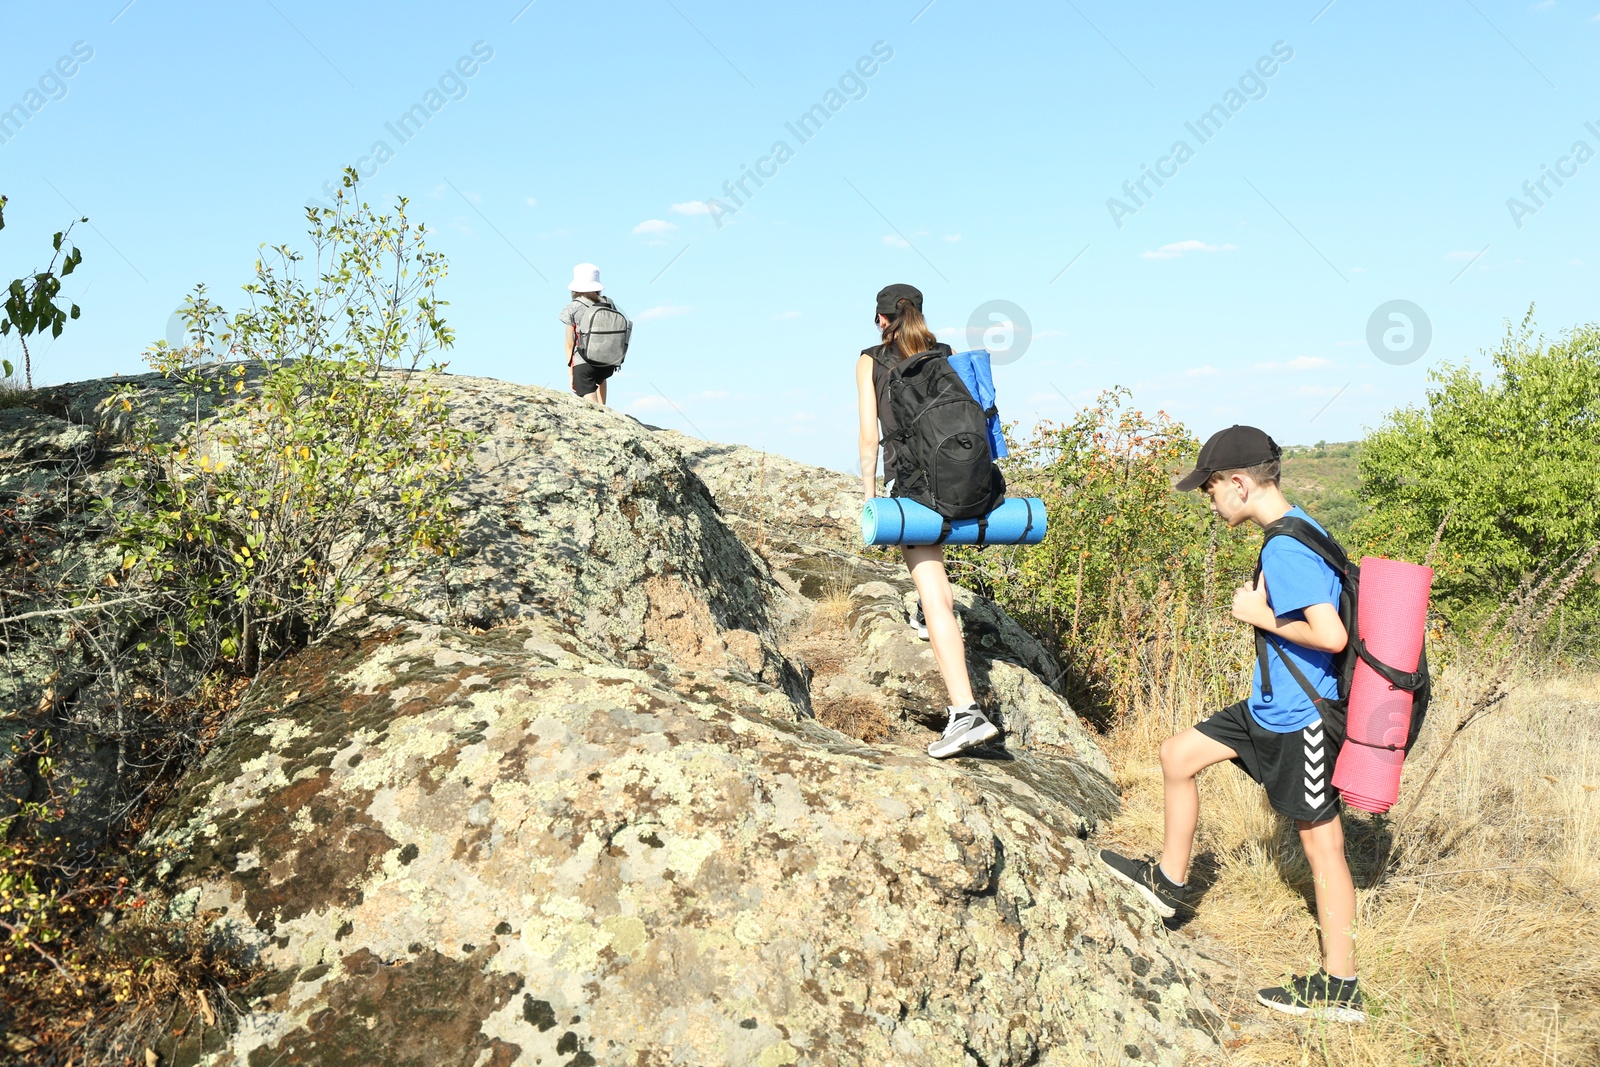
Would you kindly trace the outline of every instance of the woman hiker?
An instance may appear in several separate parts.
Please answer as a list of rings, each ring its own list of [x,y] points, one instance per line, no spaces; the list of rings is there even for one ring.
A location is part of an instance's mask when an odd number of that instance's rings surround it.
[[[892,495],[898,495],[899,461],[893,436],[898,430],[889,403],[888,383],[891,370],[899,361],[927,351],[951,352],[949,347],[936,341],[922,314],[923,297],[920,291],[906,283],[887,286],[877,294],[875,321],[881,333],[882,344],[862,351],[856,365],[859,418],[859,449],[865,499],[876,497],[876,476],[881,427],[884,474]],[[999,731],[975,704],[965,658],[963,635],[953,612],[953,595],[940,546],[903,546],[902,552],[921,602],[911,624],[929,639],[948,697],[948,721],[942,736],[928,747],[930,757],[947,758],[992,739]]]
[[[589,364],[579,352],[578,324],[586,310],[597,305],[614,306],[608,298],[601,295],[603,287],[599,277],[599,267],[590,263],[580,263],[574,267],[574,275],[569,288],[571,300],[560,312],[559,319],[565,326],[565,350],[571,386],[575,394],[586,401],[604,406],[606,402],[606,382],[617,367]]]

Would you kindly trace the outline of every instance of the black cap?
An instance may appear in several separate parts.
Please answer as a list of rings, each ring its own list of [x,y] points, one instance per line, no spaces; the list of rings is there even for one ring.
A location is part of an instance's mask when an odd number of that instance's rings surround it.
[[[921,313],[923,306],[923,295],[918,289],[908,284],[898,283],[884,287],[877,295],[876,313],[892,318],[897,314],[897,304],[900,299],[909,299],[915,308]]]
[[[1195,469],[1178,481],[1174,487],[1180,491],[1188,491],[1202,487],[1215,472],[1246,468],[1281,458],[1281,448],[1263,431],[1252,426],[1235,425],[1212,434],[1201,448]]]

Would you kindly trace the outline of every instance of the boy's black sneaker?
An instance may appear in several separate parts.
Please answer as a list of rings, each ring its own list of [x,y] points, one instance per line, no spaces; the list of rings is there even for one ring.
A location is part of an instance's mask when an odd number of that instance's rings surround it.
[[[1156,860],[1134,860],[1108,850],[1102,850],[1099,855],[1102,862],[1120,879],[1130,885],[1151,903],[1163,918],[1173,918],[1180,910],[1189,911],[1187,888],[1174,883],[1164,874]]]
[[[1362,997],[1355,979],[1337,979],[1321,970],[1315,974],[1292,978],[1286,985],[1258,991],[1258,1001],[1269,1008],[1286,1013],[1348,1023],[1364,1023],[1367,1017],[1363,1009]]]

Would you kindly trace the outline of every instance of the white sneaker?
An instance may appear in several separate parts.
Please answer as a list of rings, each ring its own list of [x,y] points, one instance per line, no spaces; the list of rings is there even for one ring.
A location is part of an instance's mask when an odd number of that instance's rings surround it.
[[[929,745],[928,750],[930,756],[940,759],[947,758],[982,744],[998,735],[1000,730],[974,705],[961,709],[952,709],[947,727],[940,739]]]
[[[919,638],[924,641],[929,640],[929,634],[922,606],[919,599],[914,610],[909,616],[909,622]]]

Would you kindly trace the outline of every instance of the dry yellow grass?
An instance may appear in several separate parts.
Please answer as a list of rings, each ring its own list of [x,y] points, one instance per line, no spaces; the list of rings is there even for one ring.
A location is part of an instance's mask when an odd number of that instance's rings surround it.
[[[818,721],[851,737],[871,743],[888,739],[893,734],[894,724],[882,701],[861,693],[831,693],[828,683],[856,652],[856,638],[851,628],[851,617],[858,603],[851,595],[850,572],[843,568],[827,577],[819,598],[805,617],[799,621],[785,642],[787,651],[813,671],[812,690],[812,707]]]
[[[1392,1064],[1501,1065],[1600,1064],[1600,675],[1522,678],[1506,703],[1462,733],[1407,823],[1347,811],[1346,833],[1358,890],[1357,957],[1371,1018],[1365,1027],[1297,1023],[1255,1006],[1254,989],[1318,966],[1319,952],[1309,873],[1292,827],[1270,810],[1260,788],[1231,766],[1218,766],[1201,775],[1202,807],[1195,878],[1206,889],[1195,919],[1173,935],[1232,965],[1233,984],[1220,980],[1211,992],[1232,1020],[1230,1064],[1388,1065]],[[1133,851],[1160,850],[1162,786],[1156,751],[1161,739],[1212,711],[1175,687],[1152,686],[1150,707],[1130,712],[1105,740],[1125,794],[1125,809],[1107,836]],[[1462,666],[1444,678],[1419,749],[1408,761],[1396,819],[1459,719],[1475,683]],[[1388,876],[1372,888],[1379,855],[1391,851]]]

